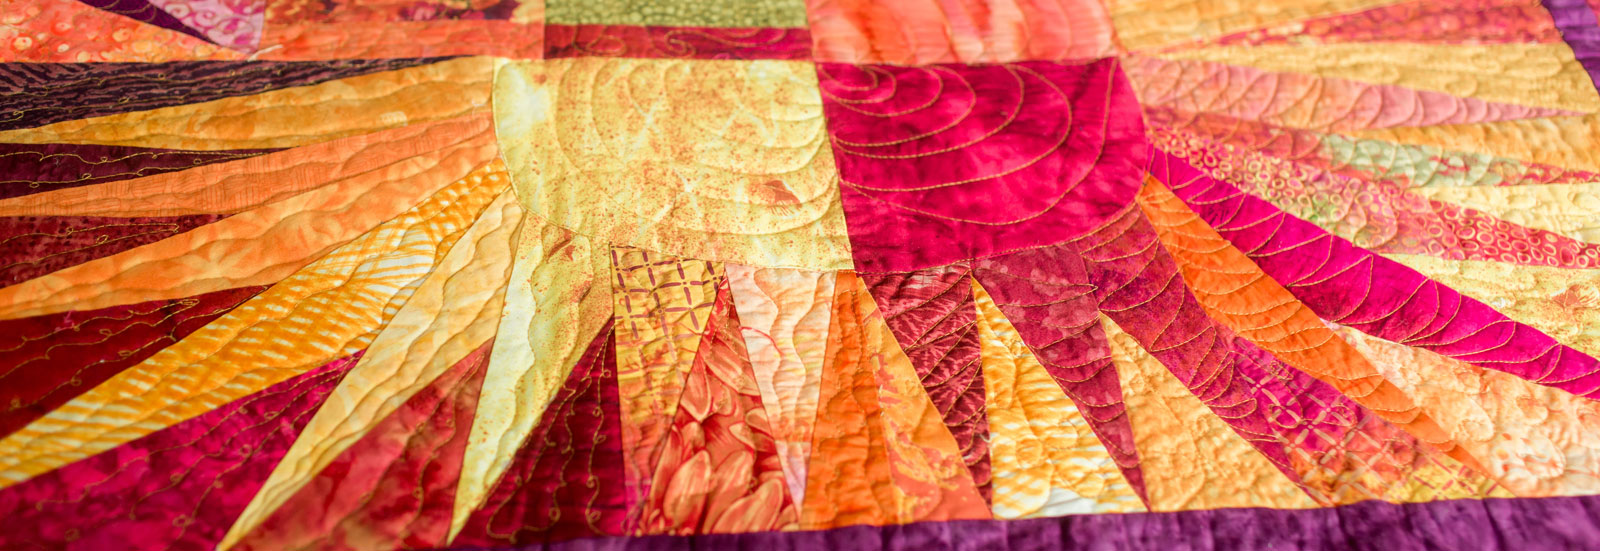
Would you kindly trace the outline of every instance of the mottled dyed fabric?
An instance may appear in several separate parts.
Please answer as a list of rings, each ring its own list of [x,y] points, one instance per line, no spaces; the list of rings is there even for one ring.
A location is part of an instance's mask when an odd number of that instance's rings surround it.
[[[798,550],[1557,550],[1600,549],[1600,0],[0,0],[0,551]]]

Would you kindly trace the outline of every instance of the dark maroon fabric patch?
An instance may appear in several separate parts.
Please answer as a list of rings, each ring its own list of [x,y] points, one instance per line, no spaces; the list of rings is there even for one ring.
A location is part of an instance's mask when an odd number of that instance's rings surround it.
[[[278,89],[311,85],[327,81],[438,62],[448,58],[407,58],[403,59],[306,61],[287,62],[267,61],[194,61],[151,63],[0,63],[0,130],[36,127],[56,122],[173,106],[255,94]]]
[[[4,199],[87,185],[99,184],[182,170],[215,163],[237,160],[276,151],[272,149],[217,151],[188,151],[117,146],[61,144],[0,144],[0,199]]]
[[[168,238],[227,217],[224,213],[185,216],[130,218],[96,217],[0,217],[0,287],[12,285],[47,274]]]
[[[136,20],[141,22],[186,34],[207,42],[214,43],[200,31],[189,27],[161,8],[152,4],[147,0],[77,0],[83,3],[98,9]]]
[[[528,436],[515,459],[483,505],[473,512],[454,541],[454,545],[509,546],[622,534],[628,514],[627,507],[615,347],[609,322],[584,354],[546,410],[537,428]]]
[[[128,368],[139,363],[223,315],[266,289],[263,285],[225,290],[190,297],[0,321],[0,437],[10,434]]]

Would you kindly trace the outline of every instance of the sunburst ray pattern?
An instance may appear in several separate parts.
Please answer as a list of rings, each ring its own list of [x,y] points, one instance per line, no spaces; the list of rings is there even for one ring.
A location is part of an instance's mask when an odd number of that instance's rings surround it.
[[[203,0],[0,0],[0,550],[747,549],[1581,549],[1600,542],[1600,262],[1600,5],[1575,0]]]

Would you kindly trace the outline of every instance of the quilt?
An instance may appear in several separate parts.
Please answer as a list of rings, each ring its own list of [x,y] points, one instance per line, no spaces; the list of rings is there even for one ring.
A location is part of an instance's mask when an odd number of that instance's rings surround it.
[[[0,0],[0,551],[530,550],[1515,550],[1600,549],[1600,0]]]

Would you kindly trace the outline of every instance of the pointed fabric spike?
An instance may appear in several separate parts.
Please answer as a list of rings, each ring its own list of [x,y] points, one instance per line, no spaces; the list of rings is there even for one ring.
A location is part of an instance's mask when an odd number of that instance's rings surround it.
[[[258,94],[279,89],[319,84],[323,82],[438,62],[441,58],[291,62],[239,61],[171,62],[159,64],[99,64],[95,63],[51,64],[8,64],[0,66],[0,130],[36,127],[57,122],[95,117],[133,111],[145,111],[177,105],[202,103],[225,98]]]
[[[891,330],[912,362],[927,393],[938,408],[949,430],[955,437],[972,478],[987,500],[990,494],[990,460],[985,436],[989,433],[985,404],[984,379],[979,359],[981,348],[976,330],[976,311],[968,278],[971,266],[955,264],[908,273],[859,275],[877,303]]]
[[[149,218],[63,217],[0,217],[0,287],[5,287],[49,273],[161,240],[222,219],[227,215],[194,215],[190,216]]]
[[[862,310],[864,286],[853,272],[839,272],[836,276],[825,358],[820,379],[819,396],[807,473],[807,482],[801,509],[801,530],[817,530],[856,525],[883,525],[899,523],[897,493],[890,469],[885,430],[874,365],[873,344],[885,340],[872,334],[879,326],[870,325],[868,317],[875,309]]]
[[[1543,266],[1565,268],[1587,268],[1600,267],[1600,244],[1566,236],[1547,230],[1506,221],[1484,212],[1428,199],[1426,206],[1435,214],[1433,226],[1440,226],[1459,243],[1457,250],[1435,256],[1453,259],[1505,262],[1531,266]],[[1404,254],[1414,252],[1413,247],[1393,246],[1377,252]],[[1530,251],[1523,243],[1541,243]]]
[[[505,305],[485,377],[485,382],[464,460],[451,523],[452,538],[505,475],[522,449],[536,444],[524,443],[543,417],[550,403],[590,344],[612,320],[611,256],[604,244],[531,216],[526,216],[511,276],[505,292]],[[606,438],[620,450],[620,432]],[[607,363],[607,376],[615,379],[614,367]],[[622,481],[620,458],[614,480]]]
[[[1141,498],[1122,476],[1118,465],[1093,432],[1092,427],[1051,376],[1027,348],[1018,333],[991,298],[976,281],[969,282],[978,312],[977,329],[980,337],[990,432],[990,452],[994,475],[992,508],[995,518],[1014,519],[1111,512],[1145,511]]]
[[[42,315],[74,309],[98,308],[198,294],[233,287],[274,283],[460,180],[486,180],[507,187],[510,179],[493,180],[505,172],[494,159],[494,142],[487,140],[447,149],[415,162],[426,167],[421,171],[398,174],[367,173],[229,217],[155,243],[101,258],[0,290],[0,319]],[[305,222],[314,216],[316,224]]]
[[[185,34],[203,40],[209,41],[208,37],[202,32],[187,25],[166,11],[153,4],[153,0],[77,0],[83,3],[104,11],[132,19],[145,24]]]
[[[1485,98],[1459,97],[1444,91],[1419,90],[1394,84],[1361,82],[1328,75],[1303,74],[1224,64],[1217,61],[1130,56],[1124,66],[1142,104],[1193,113],[1210,113],[1293,128],[1331,132],[1345,132],[1368,129],[1509,120],[1579,114],[1569,110],[1498,102]]]
[[[1313,312],[1202,221],[1162,184],[1149,178],[1137,202],[1156,229],[1161,244],[1175,260],[1183,278],[1209,316],[1286,363],[1322,381],[1431,446],[1467,465],[1481,469],[1480,461],[1453,442],[1449,434],[1350,345],[1332,333]]]
[[[802,530],[862,524],[899,524],[922,521],[990,518],[991,514],[962,462],[956,444],[919,381],[908,357],[902,352],[861,280],[852,273],[841,272],[835,285],[834,318],[829,331],[828,361],[825,365],[805,501],[802,511]]]
[[[1093,288],[1079,254],[1067,244],[1014,253],[980,261],[974,272],[975,280],[984,288],[1051,376],[1076,406],[1121,470],[1124,478],[1142,499],[1144,492],[1140,465],[1116,372],[1097,319],[1098,306],[1092,293]]]
[[[1263,122],[1255,118],[1243,118],[1209,112],[1194,112],[1169,105],[1145,105],[1140,109],[1147,125],[1146,133],[1161,136],[1175,136],[1201,140],[1205,143],[1226,143],[1243,150],[1280,159],[1299,161],[1320,165],[1327,155],[1323,142],[1333,139],[1335,135],[1304,129]],[[1264,114],[1253,117],[1268,118]],[[1130,58],[1129,67],[1135,62]],[[1148,77],[1140,82],[1149,82]]]
[[[1129,0],[1112,3],[1110,11],[1119,43],[1128,50],[1135,51],[1190,41],[1203,37],[1222,35],[1332,14],[1356,12],[1380,6],[1400,3],[1406,0],[1285,0],[1266,5],[1248,5],[1226,0]]]
[[[1236,369],[1237,358],[1230,346],[1233,337],[1209,319],[1182,283],[1175,265],[1160,247],[1154,232],[1135,205],[1103,230],[1082,237],[1076,247],[1086,252],[1081,261],[1088,279],[1085,292],[1098,301],[1100,309],[1175,375],[1190,391],[1296,483],[1300,482],[1288,449],[1269,418],[1267,409]]]
[[[1256,121],[1206,113],[1195,114],[1164,107],[1145,105],[1143,112],[1152,136],[1172,135],[1200,139],[1202,143],[1226,143],[1243,150],[1318,168],[1366,182],[1382,183],[1405,189],[1435,186],[1513,185],[1572,183],[1587,183],[1600,179],[1600,174],[1520,161],[1511,158],[1364,139],[1357,140],[1341,135],[1264,124]]]
[[[717,282],[715,300],[708,315],[706,336],[685,379],[674,422],[660,443],[648,500],[642,504],[636,532],[643,534],[677,534],[739,533],[797,529],[799,513],[789,493],[746,349],[726,279]]]
[[[1385,375],[1417,400],[1465,446],[1484,458],[1488,468],[1510,492],[1520,497],[1592,495],[1600,491],[1600,425],[1592,421],[1600,417],[1600,403],[1554,389],[1533,384],[1504,373],[1483,369],[1423,350],[1372,337],[1347,327],[1336,327],[1336,331],[1381,369]]]
[[[5,487],[206,412],[215,407],[365,348],[485,207],[496,197],[497,187],[480,178],[467,178],[452,184],[408,212],[390,220],[294,274],[197,331],[67,403],[6,438],[0,439],[0,487]],[[504,173],[488,175],[505,180]]]
[[[1436,147],[1444,149],[1511,158],[1526,162],[1587,171],[1600,171],[1600,119],[1600,115],[1448,125],[1426,127],[1377,129],[1352,132],[1351,137],[1404,144]]]
[[[628,470],[629,515],[636,515],[650,492],[660,443],[667,435],[677,411],[684,380],[706,336],[721,266],[707,261],[684,259],[640,249],[618,247],[611,250],[614,278],[613,295],[617,353],[619,393],[622,398],[622,435]]]
[[[234,549],[269,550],[286,549],[315,550],[428,548],[442,546],[447,534],[460,463],[472,422],[491,345],[485,343],[420,391],[349,448],[256,529],[237,544]]]
[[[1504,187],[1494,186],[1416,189],[1412,193],[1437,201],[1482,212],[1501,220],[1554,233],[1588,243],[1600,243],[1600,218],[1593,213],[1600,207],[1600,183],[1580,183],[1578,184]]]
[[[72,1],[0,0],[0,12],[9,16],[0,22],[0,35],[13,37],[7,60],[31,63],[139,62],[149,63],[184,60],[237,60],[245,56],[201,39],[96,9],[86,4]],[[18,49],[14,38],[29,38],[24,48]],[[67,33],[57,29],[71,29]]]
[[[270,152],[275,150],[187,151],[107,146],[60,144],[0,144],[0,200],[53,191],[191,169],[206,165],[243,159]]]
[[[1461,44],[1553,43],[1562,41],[1554,21],[1538,0],[1420,0],[1373,8],[1368,10],[1317,17],[1279,26],[1230,34],[1172,49],[1184,49],[1210,45],[1260,45],[1314,43],[1320,44],[1373,42],[1388,43]]]
[[[238,514],[345,372],[360,356],[359,352],[225,404],[206,413],[129,442],[104,453],[0,491],[0,510],[8,519],[7,529],[0,532],[0,548],[103,549],[149,550],[213,548],[233,516]]]
[[[266,0],[231,1],[217,0],[147,0],[152,4],[171,14],[188,27],[202,33],[209,41],[238,51],[249,52],[255,51],[260,42],[267,4]]]
[[[1430,199],[1428,204],[1448,231],[1456,235],[1463,243],[1462,248],[1470,250],[1470,254],[1460,255],[1472,260],[1485,260],[1539,266],[1547,266],[1567,268],[1600,267],[1600,243],[1569,237],[1537,227],[1524,226],[1501,219],[1484,212]],[[1522,243],[1541,243],[1534,253],[1523,250]],[[1493,245],[1483,247],[1474,247],[1485,243]]]
[[[59,142],[202,150],[299,147],[349,136],[430,121],[442,120],[487,110],[494,62],[486,58],[462,58],[421,66],[345,78],[322,83],[200,103],[59,122],[40,127],[0,132],[0,141],[15,143],[55,143]]]
[[[1494,262],[1460,261],[1446,260],[1417,255],[1384,255],[1389,259],[1406,266],[1445,286],[1491,306],[1514,321],[1525,324],[1580,352],[1600,357],[1600,311],[1594,307],[1600,306],[1600,269],[1579,270],[1526,266]]]
[[[1316,508],[1320,506],[1298,485],[1213,412],[1155,358],[1139,346],[1134,338],[1101,316],[1132,419],[1137,445],[1147,470],[1146,481],[1150,511],[1162,512],[1244,507],[1266,507],[1284,509]]]
[[[988,503],[979,491],[965,464],[956,440],[945,425],[937,407],[927,394],[913,366],[887,328],[880,311],[868,310],[866,322],[882,328],[872,330],[882,338],[865,349],[875,357],[878,400],[882,410],[891,474],[896,488],[900,523],[936,520],[992,519]],[[860,293],[861,300],[872,300],[869,293]]]
[[[1215,412],[1321,503],[1331,505],[1374,499],[1420,501],[1495,495],[1493,482],[1450,459],[1437,454],[1324,383],[1289,367],[1210,319],[1182,281],[1175,262],[1160,245],[1155,229],[1136,207],[1111,225],[1078,241],[1103,310]]]
[[[835,273],[725,264],[727,277],[753,372],[793,501],[799,505],[804,502],[812,440],[833,305]]]
[[[1600,245],[1583,242],[1542,230],[1521,226],[1472,210],[1429,200],[1401,187],[1401,183],[1385,181],[1369,182],[1333,173],[1318,167],[1239,150],[1228,144],[1206,144],[1157,129],[1150,134],[1160,147],[1199,159],[1209,174],[1219,175],[1247,192],[1373,252],[1428,254],[1458,259],[1490,260],[1565,267],[1590,267],[1600,265]],[[1516,243],[1549,243],[1549,247],[1518,247]]]
[[[1375,43],[1355,44],[1256,46],[1226,46],[1164,52],[1159,57],[1212,62],[1276,72],[1305,74],[1453,94],[1493,102],[1589,113],[1600,111],[1600,96],[1584,67],[1575,58],[1572,49],[1563,43],[1533,44],[1443,45]],[[1487,72],[1476,69],[1488,63],[1502,70]]]
[[[1322,141],[1332,167],[1342,174],[1369,181],[1392,181],[1408,189],[1459,186],[1502,186],[1584,183],[1600,180],[1600,173],[1572,169],[1523,161],[1503,156],[1446,150],[1437,147],[1401,144],[1369,139],[1357,139],[1339,135],[1325,135]]]
[[[546,410],[480,508],[473,510],[449,545],[456,547],[500,547],[557,542],[586,537],[623,535],[627,518],[620,410],[612,329],[609,320],[576,361],[562,387],[556,390]]]
[[[450,156],[442,153],[463,149],[493,147],[492,120],[484,113],[364,134],[233,162],[200,167],[176,173],[154,174],[99,186],[58,190],[0,201],[0,216],[103,216],[136,217],[236,213],[341,182],[403,177],[424,172]],[[107,146],[73,146],[112,151],[165,151]],[[485,154],[483,163],[494,156]],[[16,147],[50,147],[20,145]]]
[[[8,435],[127,368],[136,364],[221,316],[265,289],[260,286],[221,291],[173,300],[164,300],[92,311],[82,311],[0,322],[0,428],[0,437]]]
[[[1485,368],[1499,370],[1539,383],[1589,397],[1600,393],[1600,361],[1559,344],[1552,338],[1399,264],[1323,232],[1310,223],[1289,216],[1262,200],[1244,194],[1228,183],[1210,178],[1180,157],[1157,151],[1153,166],[1154,174],[1215,230],[1256,262],[1266,274],[1286,287],[1321,318],[1355,328],[1381,338],[1423,348]]]
[[[1278,437],[1288,450],[1301,484],[1314,491],[1313,498],[1332,504],[1351,504],[1374,499],[1397,503],[1514,496],[1483,473],[1430,448],[1326,384],[1288,366],[1243,339],[1234,336],[1235,372],[1256,394],[1279,432]]]
[[[522,211],[508,182],[496,186],[502,191],[420,284],[373,341],[366,356],[345,377],[334,396],[319,411],[244,513],[240,516],[218,549],[226,550],[271,515],[359,439],[382,424],[382,420],[426,386],[493,338],[503,307],[503,291],[510,275]]]

